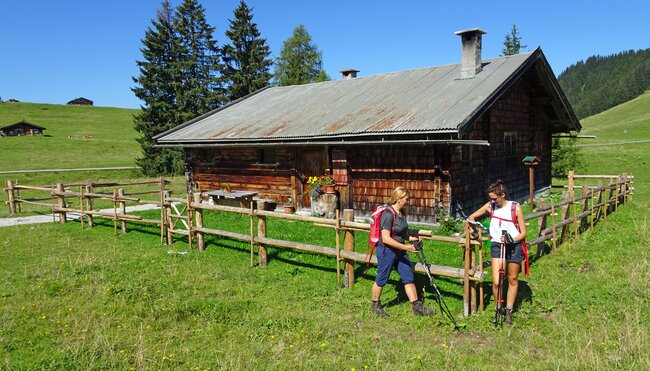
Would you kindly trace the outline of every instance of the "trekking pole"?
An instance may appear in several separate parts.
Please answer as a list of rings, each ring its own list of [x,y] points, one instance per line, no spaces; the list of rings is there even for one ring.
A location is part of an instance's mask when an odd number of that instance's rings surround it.
[[[412,243],[416,250],[415,254],[421,264],[425,267],[425,271],[430,281],[431,286],[433,287],[437,303],[438,303],[441,313],[443,313],[453,322],[455,331],[460,331],[459,326],[453,315],[446,304],[440,292],[433,279],[432,275],[430,271],[430,267],[426,260],[423,250],[423,245],[421,241],[414,241]]]
[[[502,304],[504,303],[503,296],[503,287],[505,275],[505,242],[502,242],[500,248],[500,256],[499,261],[500,265],[499,270],[499,274],[497,290],[497,298],[495,298],[496,305],[495,314],[495,327],[501,326],[503,322],[504,318],[504,314],[502,312]],[[507,232],[504,230],[502,233],[505,235]]]

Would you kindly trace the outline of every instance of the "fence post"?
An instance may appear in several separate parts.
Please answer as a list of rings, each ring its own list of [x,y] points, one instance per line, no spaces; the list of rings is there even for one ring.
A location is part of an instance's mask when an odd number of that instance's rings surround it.
[[[569,170],[568,175],[568,191],[571,197],[574,197],[574,188],[575,184],[574,179],[574,170]]]
[[[596,218],[596,222],[600,220],[602,212],[604,205],[600,205],[603,203],[603,199],[604,192],[603,185],[602,181],[599,181],[598,184],[599,193],[598,194]]]
[[[608,220],[607,219],[607,214],[609,213],[610,201],[612,197],[613,193],[613,179],[610,178],[610,180],[609,184],[607,188],[609,191],[609,195],[604,196],[606,197],[604,204],[604,221]]]
[[[344,276],[344,283],[345,287],[352,287],[355,281],[354,270],[354,264],[352,260],[345,259]],[[354,231],[345,228],[344,239],[344,251],[354,251],[355,237]],[[343,220],[351,222],[354,221],[354,209],[344,209],[343,216]]]
[[[340,230],[340,210],[336,208],[336,216],[335,214],[336,222],[335,234],[336,256],[336,265],[337,283],[337,287],[341,288],[340,260],[341,262],[340,249],[340,238],[339,234]]]
[[[569,209],[569,205],[571,205],[567,202],[569,201],[571,196],[569,192],[563,192],[562,198],[562,202],[565,204],[562,207],[561,219],[560,222],[562,222],[568,219]],[[569,224],[565,224],[562,228],[561,230],[560,237],[560,243],[561,245],[564,241],[568,232]]]
[[[201,208],[195,208],[195,221],[196,227],[200,229],[203,228],[203,212]],[[204,234],[200,231],[196,231],[197,243],[197,251],[204,251],[205,247],[204,246]],[[201,193],[195,192],[193,195],[195,204],[201,203]]]
[[[86,208],[88,211],[92,211],[93,207],[93,199],[90,195],[86,195]],[[92,182],[89,181],[87,185],[85,186],[85,190],[86,194],[94,192],[93,191],[93,187]],[[93,226],[93,216],[90,212],[87,216],[88,228],[92,228]]]
[[[582,212],[580,212],[584,214],[587,211],[588,207],[588,201],[592,196],[592,192],[590,187],[586,185],[585,184],[582,188],[582,195],[584,198],[582,202]],[[581,218],[580,223],[580,233],[583,233],[587,228],[587,217],[586,215]]]
[[[627,173],[623,173],[623,205],[627,205]]]
[[[164,245],[165,227],[165,211],[164,202],[165,188],[165,184],[164,177],[161,176],[160,179],[160,229],[161,227],[160,234],[160,243]]]
[[[65,198],[63,194],[62,194],[64,191],[64,187],[63,183],[58,183],[57,182],[56,189],[59,194],[57,194],[57,200],[59,209],[60,208],[64,208],[66,207]],[[67,220],[66,213],[65,211],[61,211],[57,214],[59,214],[59,220],[62,224],[66,222]]]
[[[171,206],[171,201],[166,200],[170,195],[169,191],[165,190],[164,193],[164,205],[165,211],[166,221],[167,243],[167,245],[173,245],[173,235],[172,230],[174,226],[173,224]]]
[[[259,251],[258,256],[259,262],[259,266],[263,267],[267,267],[267,252],[265,244],[259,244]],[[257,235],[261,238],[266,238],[266,217],[258,214],[258,231]],[[265,204],[264,207],[265,209]]]
[[[538,218],[538,227],[537,236],[540,237],[542,236],[542,231],[546,228],[547,222],[547,218],[544,214]],[[538,257],[542,256],[545,252],[546,245],[546,241],[541,241],[537,246],[537,255]],[[538,202],[538,206],[537,210],[542,210],[546,208],[547,204],[545,199],[540,199]]]
[[[577,210],[577,206],[576,201],[574,196],[571,200],[573,216],[574,238],[577,239],[578,237],[578,229]]]
[[[8,197],[8,199],[9,211],[12,215],[16,213],[16,206],[14,192],[14,186],[12,181],[7,179],[6,184],[6,190]]]
[[[471,299],[469,274],[470,268],[470,255],[471,239],[469,227],[469,223],[465,223],[464,227],[465,239],[463,248],[464,274],[463,279],[464,293],[463,297],[464,305],[464,316],[467,317],[471,314]]]
[[[84,227],[84,201],[83,196],[84,198],[83,189],[84,188],[83,186],[79,186],[79,198],[80,218],[80,224],[82,231]]]
[[[119,205],[120,210],[120,214],[122,214],[120,218],[121,219],[121,233],[124,234],[126,233],[126,221],[124,221],[121,217],[124,216],[126,213],[126,209],[125,200],[124,202],[123,198],[125,195],[124,189],[119,187],[118,192],[118,197],[120,198]]]
[[[255,208],[255,204],[252,199],[251,199],[249,203],[249,221],[250,243],[250,267],[254,267],[254,240],[255,236],[254,231],[254,222]]]
[[[555,207],[554,202],[551,198],[550,202],[551,210],[551,223],[552,239],[552,243],[553,251],[555,254],[557,247],[556,224],[555,215]]]

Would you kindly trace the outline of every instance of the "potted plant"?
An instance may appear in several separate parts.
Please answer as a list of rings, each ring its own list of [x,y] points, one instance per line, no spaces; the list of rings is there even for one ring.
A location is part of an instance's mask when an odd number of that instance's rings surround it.
[[[226,192],[230,193],[232,191],[231,184],[229,183],[223,183],[221,186],[221,187],[225,193]]]
[[[307,182],[310,187],[310,195],[313,199],[317,198],[320,194],[324,193],[328,193],[332,194],[335,193],[335,184],[333,178],[329,174],[325,174],[318,177],[315,176],[309,177]]]

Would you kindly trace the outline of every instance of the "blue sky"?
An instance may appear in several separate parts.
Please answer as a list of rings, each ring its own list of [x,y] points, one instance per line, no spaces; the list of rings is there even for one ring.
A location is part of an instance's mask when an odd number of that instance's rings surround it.
[[[332,79],[340,79],[339,70],[352,67],[361,71],[359,77],[395,71],[460,62],[460,39],[453,31],[476,27],[486,30],[483,41],[483,57],[500,56],[505,36],[515,23],[529,51],[541,46],[556,75],[572,64],[593,55],[607,55],[630,49],[650,48],[650,0],[618,1],[444,1],[370,1],[248,0],[248,5],[254,8],[254,20],[270,46],[274,59],[279,53],[283,42],[298,24],[304,24],[323,53],[324,66]],[[158,0],[114,0],[108,1],[82,0],[0,0],[0,97],[5,100],[11,98],[21,101],[60,104],[81,96],[91,99],[99,106],[138,108],[141,102],[131,93],[132,79],[138,72],[135,61],[141,59],[141,39],[160,5]],[[227,41],[224,32],[239,0],[202,0],[208,22],[216,28],[215,37],[220,45]],[[172,5],[177,6],[181,0],[171,0]]]

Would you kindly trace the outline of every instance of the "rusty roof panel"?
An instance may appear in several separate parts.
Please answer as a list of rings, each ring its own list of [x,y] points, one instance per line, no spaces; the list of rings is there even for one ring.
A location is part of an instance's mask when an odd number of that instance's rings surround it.
[[[526,61],[534,52],[485,60],[482,72],[472,79],[459,79],[460,65],[450,65],[418,69],[359,78],[293,86],[269,88],[183,127],[162,134],[158,139],[158,143],[206,142],[269,139],[325,138],[365,134],[391,134],[423,132],[457,131]]]

